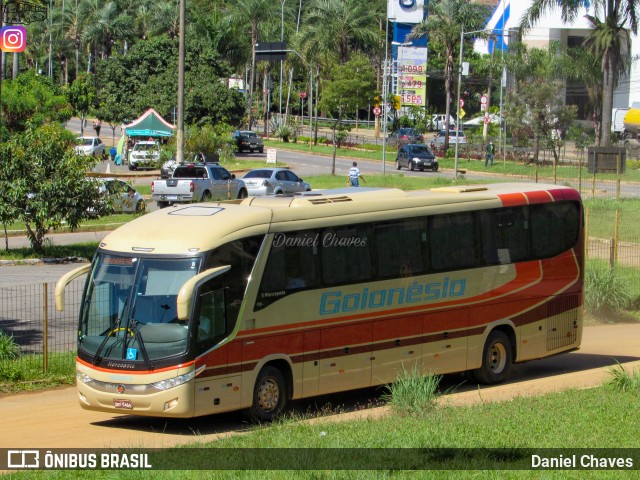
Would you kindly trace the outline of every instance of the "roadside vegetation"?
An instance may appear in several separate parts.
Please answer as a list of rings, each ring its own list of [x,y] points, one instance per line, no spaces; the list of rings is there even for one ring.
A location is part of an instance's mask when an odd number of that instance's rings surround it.
[[[327,417],[306,421],[313,417],[294,413],[269,425],[259,426],[241,435],[234,435],[204,444],[194,439],[194,444],[170,450],[156,457],[154,463],[169,468],[198,459],[209,471],[182,471],[184,475],[212,479],[242,478],[279,479],[359,479],[382,478],[417,479],[436,478],[467,479],[492,477],[522,479],[543,477],[557,479],[590,478],[621,478],[621,470],[553,470],[542,473],[530,470],[531,454],[548,455],[543,449],[556,448],[566,455],[571,448],[590,449],[610,448],[624,456],[622,449],[637,449],[636,433],[640,427],[640,416],[631,414],[640,408],[640,371],[631,372],[619,365],[611,369],[611,378],[601,387],[583,390],[574,390],[533,397],[521,397],[509,401],[462,406],[448,406],[446,397],[437,392],[425,408],[413,408],[398,414],[392,405],[396,398],[389,399],[391,407],[365,419],[331,418],[339,409],[323,412]],[[118,471],[118,478],[155,478],[161,480],[175,477],[175,470],[149,472]],[[15,478],[67,478],[68,471],[30,472],[14,474]],[[116,472],[92,471],[86,478],[114,478]],[[227,462],[248,470],[213,470],[216,466]],[[347,470],[385,463],[394,467],[377,470]],[[321,463],[325,468],[309,469],[314,462]],[[392,384],[389,388],[393,397],[399,392]],[[269,452],[267,457],[258,456],[258,452]]]

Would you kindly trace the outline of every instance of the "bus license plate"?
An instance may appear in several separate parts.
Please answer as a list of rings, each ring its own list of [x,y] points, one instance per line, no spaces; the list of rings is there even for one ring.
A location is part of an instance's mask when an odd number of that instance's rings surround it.
[[[115,408],[128,409],[133,409],[133,405],[131,401],[130,400],[120,399],[114,399],[114,404]]]

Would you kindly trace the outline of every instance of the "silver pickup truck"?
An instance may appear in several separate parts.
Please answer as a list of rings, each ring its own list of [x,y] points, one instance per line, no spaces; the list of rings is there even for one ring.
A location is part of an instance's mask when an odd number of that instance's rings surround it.
[[[204,202],[214,200],[238,199],[247,197],[247,189],[245,184],[242,180],[238,179],[217,163],[208,163],[206,164],[191,164],[179,165],[174,169],[173,178],[154,180],[151,185],[152,200],[156,202],[160,209],[176,203]]]

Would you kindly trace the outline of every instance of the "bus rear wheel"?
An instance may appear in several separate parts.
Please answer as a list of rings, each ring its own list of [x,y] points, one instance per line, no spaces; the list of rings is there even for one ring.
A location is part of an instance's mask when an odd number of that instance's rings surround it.
[[[268,422],[273,420],[282,412],[285,407],[287,399],[286,385],[285,378],[281,371],[272,366],[265,366],[259,373],[254,389],[253,396],[253,403],[247,413],[250,419],[257,422]]]
[[[489,334],[483,350],[482,364],[479,369],[472,371],[473,376],[477,382],[484,384],[497,384],[503,382],[508,376],[512,366],[513,352],[513,348],[508,336],[502,331],[495,330]]]

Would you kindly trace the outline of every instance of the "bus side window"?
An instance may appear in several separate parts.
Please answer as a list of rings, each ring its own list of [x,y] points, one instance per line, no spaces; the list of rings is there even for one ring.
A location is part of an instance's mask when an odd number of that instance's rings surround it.
[[[200,307],[198,321],[197,337],[197,342],[203,351],[211,347],[229,333],[228,329],[226,314],[224,288],[201,294],[200,299]]]
[[[377,257],[377,271],[379,278],[396,278],[422,274],[426,270],[425,266],[426,244],[427,238],[425,221],[405,220],[375,226],[375,237]]]
[[[267,263],[260,288],[261,292],[270,292],[289,291],[304,288],[316,287],[319,283],[318,266],[318,256],[317,231],[306,231],[295,233],[279,233],[274,236]]]
[[[475,239],[475,225],[473,213],[468,212],[463,213],[436,215],[429,218],[429,228],[430,236],[429,241],[431,266],[434,271],[441,271],[471,268],[476,266]]]
[[[322,234],[320,242],[322,246],[322,271],[324,284],[331,285],[346,283],[355,283],[370,280],[373,276],[374,270],[371,255],[371,249],[372,239],[370,235],[370,229],[368,225],[356,225],[348,227],[341,227],[325,229]]]
[[[530,259],[529,234],[529,223],[527,219],[525,207],[515,207],[504,210],[494,210],[484,211],[479,214],[482,233],[482,243],[484,263],[490,265],[506,264]]]
[[[559,254],[573,247],[577,243],[580,224],[580,215],[578,205],[574,203],[567,202],[554,204],[534,205],[530,206],[533,243],[533,254],[535,258],[548,258]]]

